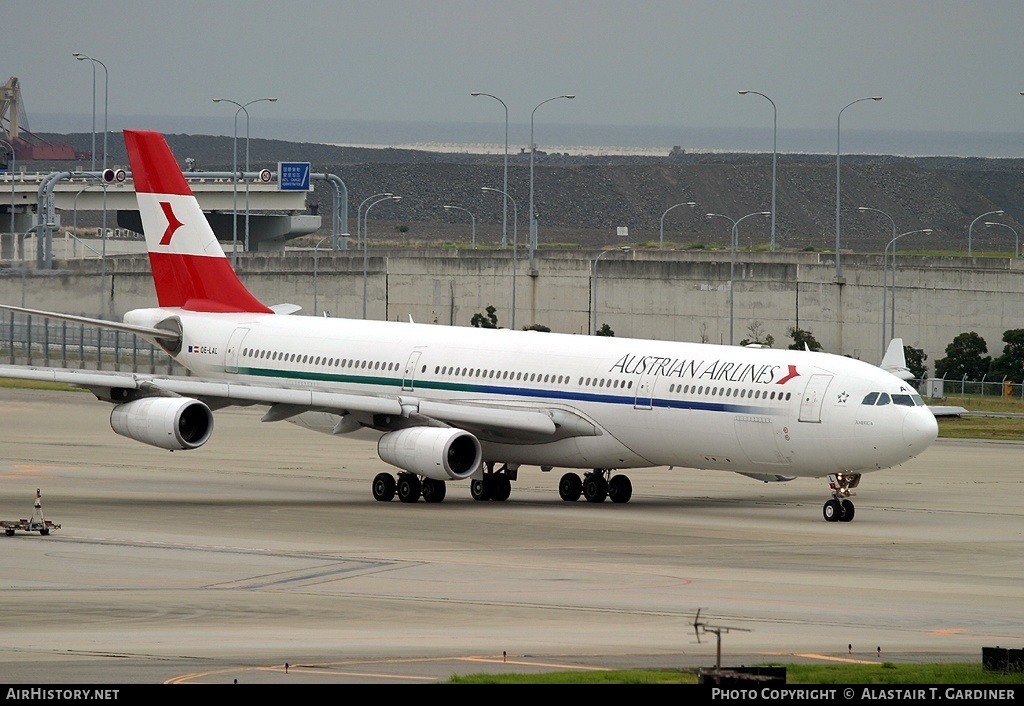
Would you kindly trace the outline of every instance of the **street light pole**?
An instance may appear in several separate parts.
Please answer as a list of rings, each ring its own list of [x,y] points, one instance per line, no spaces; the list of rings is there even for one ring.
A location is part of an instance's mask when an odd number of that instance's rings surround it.
[[[513,243],[512,264],[512,294],[511,317],[510,329],[515,330],[516,307],[516,288],[517,266],[517,253],[518,249],[517,238],[517,214],[518,210],[516,201],[504,191],[495,188],[487,187],[481,187],[484,192],[490,191],[503,194],[508,200],[512,201],[514,212]]]
[[[246,155],[245,172],[249,172],[249,119],[248,106],[259,102],[276,102],[278,98],[263,98],[255,99],[244,104],[238,102],[231,99],[221,98],[214,98],[213,103],[226,102],[237,106],[234,119],[233,164],[234,198],[233,213],[233,234],[232,263],[234,267],[237,263],[237,192],[238,180],[237,157],[237,134],[238,130],[237,123],[239,112],[244,112],[246,116]],[[249,246],[249,187],[248,180],[246,177],[246,202],[244,250],[248,252]]]
[[[93,92],[95,105],[95,63],[101,64],[104,71],[104,117],[103,156],[102,169],[105,176],[107,165],[108,104],[109,90],[109,73],[104,62],[81,53],[74,53],[75,58],[81,61],[87,60],[93,63],[94,88]],[[100,317],[103,317],[105,310],[105,300],[102,295],[105,279],[105,248],[107,233],[107,209],[106,205],[107,189],[107,181],[103,179],[103,199],[101,227],[101,274],[100,278],[101,302]],[[93,120],[94,122],[93,133],[95,136],[95,107]],[[93,152],[95,149],[95,144],[93,144]]]
[[[508,192],[508,133],[509,129],[508,110],[507,106],[503,100],[492,94],[479,92],[471,92],[471,96],[485,96],[493,98],[503,105],[505,116],[505,136],[503,180],[503,188],[504,192]],[[503,210],[502,249],[507,248],[507,213],[508,197],[506,196],[503,201]]]
[[[734,283],[735,279],[734,275],[739,223],[750,217],[761,215],[766,216],[771,215],[771,212],[765,211],[748,214],[736,220],[722,214],[712,213],[706,214],[706,217],[720,217],[732,222],[731,264],[730,265],[730,291],[729,304],[730,312],[729,316],[730,320],[729,326],[730,330],[730,345],[734,344]]]
[[[890,342],[895,336],[894,330],[895,328],[895,302],[896,280],[895,247],[895,241],[904,236],[916,233],[924,233],[929,234],[934,231],[931,229],[921,229],[903,233],[895,236],[886,247],[886,253],[890,245],[892,248],[892,295],[891,300],[892,314],[890,318]]]
[[[536,106],[531,113],[530,148],[530,181],[529,204],[529,221],[530,225],[529,248],[529,267],[531,274],[534,269],[534,251],[537,246],[537,229],[536,216],[534,206],[534,165],[535,155],[534,130],[534,117],[537,110],[540,106],[548,102],[564,98],[567,99],[574,99],[576,95],[570,95],[566,94],[547,99]]]
[[[980,215],[971,221],[969,228],[968,247],[968,256],[972,257],[972,233],[974,225],[978,220],[990,215],[1004,215],[1004,210],[994,210]]]
[[[592,336],[597,334],[597,273],[598,261],[605,255],[611,252],[619,251],[624,252],[628,252],[632,249],[628,246],[622,246],[620,247],[602,251],[594,260],[592,278],[592,292],[591,323],[590,332]]]
[[[318,273],[318,250],[320,245],[327,239],[334,236],[325,236],[317,242],[314,248],[314,260],[313,283],[313,313],[314,317],[318,315],[318,300],[317,295]]]
[[[836,161],[836,196],[835,219],[836,224],[835,243],[835,254],[836,268],[835,279],[836,283],[841,283],[840,248],[840,133],[841,115],[846,109],[855,104],[866,100],[879,101],[883,98],[879,96],[862,98],[852,101],[840,110],[837,117],[837,138]]]
[[[472,249],[476,249],[475,236],[475,218],[474,214],[467,209],[461,207],[450,205],[445,205],[442,207],[446,210],[460,210],[465,212],[469,215],[471,219],[472,229]]]
[[[690,201],[692,202],[679,203],[671,206],[663,212],[661,217],[659,249],[663,249],[664,243],[664,220],[669,211],[679,206],[687,206],[694,207],[697,203]]]
[[[95,62],[91,62],[92,74],[92,130],[91,155],[91,171],[95,172],[95,151],[96,147],[95,143],[96,135],[96,69]],[[73,56],[80,61],[89,59],[84,54],[78,53],[73,53]]]
[[[356,247],[358,248],[361,243],[361,233],[362,211],[364,205],[368,202],[381,197],[389,197],[393,195],[391,192],[383,192],[381,193],[375,194],[363,200],[359,205],[357,209],[357,240]]]
[[[881,336],[882,352],[883,358],[886,350],[886,326],[887,306],[888,278],[888,265],[887,244],[883,258],[883,295]],[[894,219],[886,213],[880,210],[868,207],[858,207],[858,211],[863,212],[869,211],[878,213],[887,218],[890,222],[892,226],[892,243],[896,238],[896,225]]]
[[[1019,244],[1019,236],[1016,230],[1010,226],[1006,224],[998,222],[984,222],[987,227],[997,226],[1001,226],[1010,230],[1014,233],[1016,241],[1015,244],[1015,253],[1014,257],[1019,258],[1020,247]]]
[[[85,191],[94,187],[103,185],[98,183],[99,184],[91,184],[81,189],[77,192],[73,201],[73,217],[72,236],[75,241],[75,252],[77,255],[77,243],[79,242],[77,224],[77,201],[80,195]],[[95,250],[81,241],[84,247],[86,247],[95,253]],[[95,254],[100,255],[100,253]]]
[[[364,214],[363,235],[363,247],[364,251],[363,264],[363,319],[367,319],[367,282],[368,260],[368,215],[371,208],[378,203],[389,200],[396,201],[400,201],[402,197],[389,194],[369,204],[366,209]]]
[[[740,95],[752,94],[761,96],[770,102],[773,108],[773,150],[772,173],[772,202],[771,206],[772,218],[771,232],[770,251],[775,252],[776,236],[776,176],[777,154],[777,110],[776,105],[772,99],[766,95],[757,91],[739,90]]]

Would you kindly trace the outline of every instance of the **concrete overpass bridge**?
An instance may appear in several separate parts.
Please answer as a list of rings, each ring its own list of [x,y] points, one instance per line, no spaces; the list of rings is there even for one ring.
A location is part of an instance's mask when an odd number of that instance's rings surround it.
[[[114,235],[113,230],[140,233],[142,229],[131,173],[119,168],[105,172],[21,172],[0,174],[0,260],[15,258],[24,239],[41,230],[45,241],[51,241],[54,228],[61,226],[67,229],[77,224],[79,212],[115,211],[116,216],[107,223],[108,236]],[[322,225],[321,215],[308,213],[306,190],[281,190],[275,171],[263,170],[259,172],[240,172],[236,182],[231,172],[184,172],[185,177],[219,240],[226,244],[225,250],[273,251],[283,250],[288,240],[317,231]],[[338,214],[334,213],[334,230],[348,231],[343,215],[348,206],[346,193],[340,224]],[[40,242],[38,266],[47,267],[47,251]],[[330,181],[332,175],[315,175]]]

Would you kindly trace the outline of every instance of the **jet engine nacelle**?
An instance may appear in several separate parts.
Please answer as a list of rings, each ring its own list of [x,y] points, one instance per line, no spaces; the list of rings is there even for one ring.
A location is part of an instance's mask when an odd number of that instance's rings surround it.
[[[172,450],[185,450],[197,448],[207,442],[213,432],[213,416],[211,410],[203,403],[193,399],[177,397],[147,397],[115,406],[111,414],[110,423],[113,431],[120,435],[157,447]]]
[[[378,454],[382,460],[401,469],[419,474],[434,480],[461,480],[470,477],[480,467],[482,460],[481,446],[477,438],[469,433],[459,429],[443,427],[413,427],[387,433],[378,441]]]

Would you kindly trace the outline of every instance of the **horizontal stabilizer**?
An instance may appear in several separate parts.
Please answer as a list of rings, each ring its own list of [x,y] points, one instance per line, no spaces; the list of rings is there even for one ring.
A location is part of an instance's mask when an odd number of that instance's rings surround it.
[[[181,332],[165,329],[134,325],[125,323],[59,313],[0,304],[0,309],[40,317],[88,325],[157,339],[170,344],[180,342]]]

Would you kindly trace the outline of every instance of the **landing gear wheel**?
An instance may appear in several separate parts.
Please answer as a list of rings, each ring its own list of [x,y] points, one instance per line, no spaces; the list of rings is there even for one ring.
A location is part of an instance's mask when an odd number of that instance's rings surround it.
[[[9,537],[14,535],[16,530],[8,528],[6,529],[5,530],[5,535]]]
[[[582,494],[583,490],[583,483],[579,476],[575,473],[566,473],[561,478],[559,484],[559,495],[563,501],[574,502],[578,500]]]
[[[632,487],[630,479],[624,475],[620,474],[612,477],[608,484],[607,494],[613,503],[625,503],[630,500],[632,493]]]
[[[392,500],[396,493],[396,482],[393,476],[388,473],[380,473],[375,476],[372,485],[372,491],[374,499],[381,502],[388,502]]]
[[[422,492],[422,486],[420,481],[415,475],[409,474],[402,474],[398,480],[397,489],[397,493],[400,501],[407,503],[416,503]]]
[[[474,500],[483,501],[491,499],[493,483],[490,477],[486,477],[483,479],[476,479],[472,480],[470,486],[471,494]]]
[[[831,522],[838,522],[842,515],[842,508],[839,501],[835,499],[830,499],[823,505],[823,516],[826,521]]]
[[[849,499],[843,499],[841,506],[842,512],[839,520],[842,522],[849,522],[853,520],[855,512],[854,504]]]
[[[592,474],[584,481],[583,492],[584,496],[587,501],[593,503],[600,503],[604,501],[608,494],[608,482],[601,476],[597,474]]]
[[[422,495],[425,501],[429,503],[438,503],[444,500],[446,493],[446,482],[432,479],[424,479],[422,482]]]
[[[45,536],[49,535],[49,529],[44,528],[39,530],[40,535]]]
[[[504,474],[494,477],[492,486],[490,499],[494,501],[505,501],[510,497],[511,491],[511,482]]]

